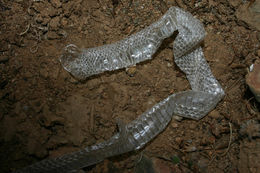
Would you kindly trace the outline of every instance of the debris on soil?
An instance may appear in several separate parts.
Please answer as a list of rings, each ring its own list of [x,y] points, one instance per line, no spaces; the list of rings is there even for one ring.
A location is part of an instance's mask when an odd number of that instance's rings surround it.
[[[254,95],[257,101],[260,102],[260,63],[257,61],[256,63],[249,67],[252,68],[249,73],[246,77],[246,81],[250,89]]]
[[[136,71],[136,67],[134,66],[132,67],[126,68],[126,73],[131,77],[133,77],[135,75]]]

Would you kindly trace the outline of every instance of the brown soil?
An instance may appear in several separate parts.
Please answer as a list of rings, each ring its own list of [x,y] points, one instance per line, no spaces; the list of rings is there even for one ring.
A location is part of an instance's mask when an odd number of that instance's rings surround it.
[[[256,172],[260,171],[259,105],[250,92],[245,82],[248,67],[260,56],[260,32],[252,26],[237,18],[236,11],[241,7],[250,4],[239,0],[221,0],[217,1],[209,0],[104,0],[12,0],[0,0],[1,24],[0,34],[0,156],[0,172],[10,172],[49,157],[55,157],[109,139],[116,131],[116,118],[119,117],[127,123],[133,120],[139,115],[172,93],[189,89],[189,85],[184,74],[176,67],[173,60],[172,45],[165,41],[158,52],[151,61],[140,64],[127,70],[124,69],[95,76],[83,82],[79,82],[63,69],[59,61],[59,57],[63,48],[68,44],[72,43],[84,48],[99,46],[117,41],[138,31],[155,21],[171,6],[179,6],[189,11],[204,23],[207,33],[203,48],[206,58],[214,74],[225,90],[226,96],[210,114],[199,121],[185,119],[181,121],[173,119],[167,128],[143,149],[139,151],[108,159],[96,165],[81,170],[81,172],[136,172],[140,160],[143,156],[154,159],[174,172]],[[179,159],[177,164],[173,158]]]

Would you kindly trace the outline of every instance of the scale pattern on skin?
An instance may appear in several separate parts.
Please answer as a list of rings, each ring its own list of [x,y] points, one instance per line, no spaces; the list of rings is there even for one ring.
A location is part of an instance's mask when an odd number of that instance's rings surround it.
[[[200,44],[205,36],[205,31],[202,24],[189,13],[177,7],[171,7],[160,19],[143,30],[129,37],[115,43],[94,48],[84,49],[80,49],[76,46],[72,44],[66,46],[60,59],[61,63],[66,70],[79,79],[85,79],[90,76],[101,73],[105,71],[110,71],[134,65],[138,63],[152,58],[152,56],[157,50],[164,39],[171,36],[175,31],[179,32],[174,42],[173,50],[174,54],[175,62],[186,75],[190,83],[192,90],[182,92],[171,95],[155,105],[141,115],[135,120],[125,125],[118,119],[119,132],[108,140],[102,143],[88,147],[80,151],[68,154],[55,159],[44,160],[16,172],[30,172],[34,173],[47,172],[71,172],[98,163],[106,158],[142,148],[148,142],[165,129],[173,115],[177,115],[192,119],[199,120],[215,107],[225,94],[217,80],[213,76],[209,67],[204,57]]]

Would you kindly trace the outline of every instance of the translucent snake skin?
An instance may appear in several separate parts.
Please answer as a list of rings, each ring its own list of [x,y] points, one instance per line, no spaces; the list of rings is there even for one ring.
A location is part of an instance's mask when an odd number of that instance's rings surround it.
[[[171,36],[174,32],[178,30],[178,34],[174,42],[173,50],[174,54],[175,62],[186,75],[190,83],[192,90],[176,93],[158,103],[138,117],[137,119],[125,125],[118,119],[119,132],[105,142],[85,148],[77,152],[72,153],[53,159],[47,159],[17,171],[18,172],[29,172],[33,173],[50,172],[74,172],[81,168],[89,166],[98,163],[106,158],[142,148],[146,144],[155,137],[158,133],[162,132],[170,121],[173,115],[177,115],[188,118],[199,120],[215,107],[225,94],[217,80],[213,76],[209,67],[204,57],[200,44],[205,36],[205,31],[202,24],[189,13],[177,7],[171,7],[159,20],[139,32],[113,44],[105,45],[100,47],[85,49],[80,49],[76,46],[71,44],[65,47],[60,59],[61,63],[66,70],[79,79],[85,79],[90,76],[101,73],[105,71],[110,71],[134,65],[138,63],[152,58],[152,56],[157,50],[164,39]]]

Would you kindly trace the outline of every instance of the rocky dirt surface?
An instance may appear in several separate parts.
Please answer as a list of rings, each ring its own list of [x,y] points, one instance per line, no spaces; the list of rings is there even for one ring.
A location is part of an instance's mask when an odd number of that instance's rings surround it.
[[[0,172],[10,172],[31,164],[46,158],[59,156],[72,151],[76,151],[86,146],[98,143],[110,138],[116,131],[116,118],[121,118],[125,123],[129,122],[161,100],[173,93],[185,90],[190,88],[185,76],[175,65],[172,50],[172,42],[166,40],[151,61],[142,63],[128,69],[124,69],[92,77],[83,82],[78,81],[63,69],[59,61],[62,50],[66,45],[72,43],[85,48],[93,47],[115,42],[144,28],[159,18],[171,6],[178,6],[190,12],[204,23],[207,34],[203,47],[206,58],[214,74],[223,87],[226,93],[225,97],[209,115],[198,121],[183,119],[173,119],[164,131],[148,144],[142,150],[107,159],[99,164],[80,170],[80,172],[181,172],[260,172],[260,143],[259,134],[260,108],[245,82],[245,77],[248,72],[248,67],[256,60],[260,58],[260,33],[255,15],[259,1],[233,0],[117,0],[1,0],[0,5],[0,144]]]

